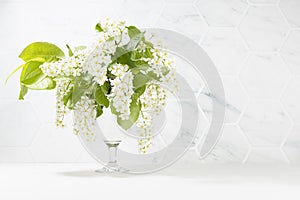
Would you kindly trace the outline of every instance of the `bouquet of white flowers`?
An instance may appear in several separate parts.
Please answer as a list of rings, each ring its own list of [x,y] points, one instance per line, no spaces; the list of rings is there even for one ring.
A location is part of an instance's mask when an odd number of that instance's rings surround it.
[[[68,56],[58,47],[53,44],[45,42],[36,42],[29,45],[23,50],[19,57],[26,62],[14,71],[21,70],[20,83],[21,87],[19,99],[23,99],[28,90],[46,90],[57,89],[56,97],[57,101],[56,107],[57,111],[56,121],[56,125],[60,127],[64,126],[63,120],[66,113],[70,110],[81,111],[74,115],[74,133],[84,132],[88,140],[93,140],[93,132],[86,119],[91,118],[95,119],[101,116],[105,108],[109,108],[112,113],[116,115],[118,124],[125,130],[129,129],[133,124],[142,129],[140,144],[140,149],[143,153],[150,146],[151,128],[153,121],[153,116],[159,113],[164,108],[167,95],[166,90],[176,90],[178,86],[175,75],[175,70],[172,60],[166,51],[154,46],[145,36],[145,33],[134,26],[126,26],[124,22],[115,21],[108,19],[97,24],[95,28],[97,33],[96,38],[92,45],[72,48],[67,45],[68,51]]]

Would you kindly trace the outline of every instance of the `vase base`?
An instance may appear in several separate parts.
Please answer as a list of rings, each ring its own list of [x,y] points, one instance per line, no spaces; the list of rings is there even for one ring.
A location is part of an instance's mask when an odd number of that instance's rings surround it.
[[[115,166],[113,167],[104,167],[100,169],[95,170],[95,172],[100,173],[126,173],[130,171],[120,166]]]

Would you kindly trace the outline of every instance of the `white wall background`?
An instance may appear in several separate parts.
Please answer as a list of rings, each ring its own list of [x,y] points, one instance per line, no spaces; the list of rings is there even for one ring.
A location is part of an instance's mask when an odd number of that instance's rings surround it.
[[[142,27],[162,27],[175,30],[185,34],[195,40],[204,48],[215,63],[222,77],[224,83],[227,102],[226,123],[221,140],[215,149],[205,162],[272,163],[290,163],[300,162],[300,7],[300,0],[237,0],[108,0],[64,1],[54,0],[46,2],[35,0],[0,0],[0,83],[0,162],[93,162],[83,149],[72,132],[71,128],[56,129],[53,123],[55,116],[55,97],[53,92],[30,92],[26,100],[21,102],[16,100],[18,95],[18,76],[13,77],[5,86],[4,81],[7,75],[22,62],[16,57],[28,43],[35,41],[48,41],[64,47],[65,43],[72,45],[78,45],[87,43],[93,33],[93,28],[97,21],[108,16],[125,20],[129,23]],[[201,130],[205,131],[209,123],[209,108],[205,94],[205,87],[198,85],[199,103],[203,109],[203,125]],[[197,159],[196,153],[192,149],[189,153],[189,158]]]

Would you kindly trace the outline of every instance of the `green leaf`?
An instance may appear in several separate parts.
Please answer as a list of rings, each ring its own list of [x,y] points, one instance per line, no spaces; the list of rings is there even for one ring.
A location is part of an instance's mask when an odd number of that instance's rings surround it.
[[[109,83],[107,81],[105,82],[104,83],[101,87],[102,90],[104,94],[108,94],[110,90],[111,87]]]
[[[116,110],[112,104],[111,102],[110,107],[112,114],[117,115],[118,117],[119,114]]]
[[[137,46],[144,36],[143,33],[141,33],[132,38],[131,39],[127,45],[125,45],[125,48],[130,51],[131,51],[135,50]]]
[[[131,57],[131,52],[128,50],[122,47],[117,47],[116,51],[112,58],[113,62],[117,62],[121,64],[127,64],[130,68],[134,68],[135,66],[135,62],[130,59]]]
[[[109,101],[106,96],[103,92],[101,86],[97,84],[97,86],[95,90],[94,96],[96,101],[98,105],[105,106],[107,108],[109,105]]]
[[[148,77],[149,77],[155,80],[160,81],[160,77],[159,77],[153,72],[151,71],[147,73]]]
[[[25,85],[28,89],[35,90],[51,90],[55,88],[56,86],[56,82],[50,77],[44,77],[44,78],[33,84],[29,85]]]
[[[75,52],[86,49],[88,47],[84,46],[78,46],[74,48],[74,50]]]
[[[25,64],[23,64],[21,65],[12,71],[8,76],[5,81],[5,85],[11,77],[18,71],[23,68]]]
[[[74,82],[73,95],[72,93],[73,102],[74,106],[81,98],[81,97],[88,93],[90,93],[94,92],[93,90],[92,79],[89,75],[88,77],[86,74],[76,78]]]
[[[45,60],[49,60],[54,58],[57,57],[64,57],[64,53],[63,52],[60,48],[53,44],[45,42],[36,42],[27,46],[22,52],[19,56],[22,59],[26,62],[32,60],[30,59],[39,58],[44,58]]]
[[[44,78],[45,76],[42,71],[39,67],[42,63],[38,61],[28,61],[24,66],[20,77],[20,81],[22,84],[29,85],[33,84]]]
[[[133,81],[133,85],[135,88],[139,88],[140,87],[145,86],[146,83],[150,80],[149,76],[146,75],[142,73],[139,73],[135,75]]]
[[[131,69],[131,72],[135,75],[139,73],[141,73],[147,71],[148,68],[149,70],[149,65],[147,64],[143,65],[138,65],[135,67]]]
[[[103,30],[100,23],[97,23],[95,27],[95,28],[98,32],[102,32]]]
[[[117,119],[118,124],[124,129],[127,130],[136,122],[139,117],[140,112],[141,108],[141,102],[139,101],[132,101],[131,105],[130,106],[130,115],[128,120],[122,120],[119,116]]]
[[[73,56],[74,55],[72,50],[68,44],[66,44],[66,46],[68,49],[68,54],[69,56]]]
[[[113,106],[114,105],[110,104],[111,112],[117,116],[117,121],[120,126],[124,129],[126,130],[130,128],[137,120],[139,117],[140,112],[141,108],[141,103],[139,99],[140,96],[145,92],[146,86],[144,86],[134,90],[136,91],[134,93],[132,96],[132,102],[130,106],[130,115],[128,120],[122,120],[119,116],[119,114]]]
[[[73,106],[72,99],[73,87],[72,89],[73,85],[72,87],[71,83],[70,81],[67,87],[67,91],[69,91],[63,96],[62,100],[65,106],[69,107],[67,108],[72,108]]]
[[[136,27],[134,26],[130,26],[126,28],[128,29],[128,34],[130,38],[133,38],[137,35],[141,33],[141,31]]]
[[[102,106],[97,105],[96,108],[96,118],[100,117],[103,113],[103,111]]]
[[[132,99],[133,101],[137,101],[140,96],[144,93],[146,89],[146,85],[142,86],[144,87],[140,87],[134,90],[134,94],[132,95]]]
[[[20,100],[24,100],[24,97],[27,93],[28,92],[28,88],[26,86],[22,85],[20,85],[20,91],[18,99]]]

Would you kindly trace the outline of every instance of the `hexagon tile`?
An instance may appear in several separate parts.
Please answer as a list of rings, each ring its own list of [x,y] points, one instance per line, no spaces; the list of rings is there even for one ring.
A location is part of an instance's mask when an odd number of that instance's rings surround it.
[[[230,125],[225,125],[223,131],[221,138],[215,148],[203,161],[206,163],[214,162],[229,163],[243,163],[248,153],[249,149],[249,145],[246,138],[244,136],[236,126]]]
[[[207,25],[200,15],[199,14],[194,6],[190,4],[166,4],[166,5],[160,17],[157,22],[157,25],[160,27],[174,30],[186,35],[193,39],[197,42],[201,39],[206,32],[207,30]]]
[[[282,43],[288,32],[288,26],[285,21],[277,6],[250,6],[250,7],[241,23],[239,27],[240,32],[241,32],[249,46],[251,50],[266,51],[277,51]]]
[[[247,94],[245,92],[242,88],[238,80],[235,79],[230,77],[223,77],[222,79],[225,92],[225,96],[226,102],[219,102],[219,100],[214,98],[207,88],[204,88],[202,92],[199,94],[198,101],[199,106],[203,111],[210,122],[211,120],[213,109],[213,100],[222,105],[225,107],[225,123],[236,123],[247,104],[248,100]]]
[[[197,7],[207,22],[210,26],[232,27],[233,27],[237,25],[242,17],[245,10],[246,10],[247,6],[247,1],[245,0],[209,0],[210,1],[204,0],[198,0],[196,4]]]
[[[290,72],[284,64],[279,56],[275,54],[252,54],[247,60],[245,68],[242,71],[240,76],[241,80],[250,96],[256,98],[278,98],[287,82],[290,78]]]
[[[29,162],[33,162],[33,160],[31,152],[29,151],[27,147],[0,147],[0,163],[3,162],[21,162],[25,163]]]
[[[281,54],[283,58],[292,72],[296,74],[300,75],[300,34],[300,30],[294,30],[290,32],[290,33],[287,40],[283,46],[281,50]]]
[[[224,75],[233,75],[238,73],[242,64],[248,53],[243,41],[239,33],[234,29],[211,29],[204,38],[200,45],[201,45],[208,54],[211,57],[219,72]]]
[[[263,146],[268,147],[280,146],[290,130],[292,125],[290,120],[279,103],[271,101],[252,101],[247,108],[241,119],[239,124],[241,128],[248,138],[250,142],[253,146]]]
[[[299,13],[300,7],[300,1],[298,0],[280,0],[280,4],[279,5],[283,12],[287,18],[288,21],[292,27],[300,27],[300,11]]]
[[[279,2],[279,0],[247,0],[251,3],[258,4],[275,4]]]
[[[53,124],[45,124],[39,129],[38,133],[31,146],[30,149],[33,155],[34,160],[38,162],[76,162],[79,157],[82,153],[83,148],[78,140],[76,135],[74,135],[71,127],[67,127],[62,129],[57,127]]]
[[[121,20],[125,20],[128,24],[136,25],[137,26],[146,27],[153,26],[159,16],[162,9],[164,5],[163,1],[143,0],[145,1],[135,0],[124,0],[121,4],[120,8],[117,13],[119,14],[117,14]]]
[[[300,125],[295,125],[297,126],[294,126],[283,147],[283,149],[290,161],[294,163],[295,162],[299,163],[300,161]]]
[[[285,155],[281,149],[279,148],[253,148],[250,153],[247,159],[246,163],[283,163],[287,163],[288,161],[285,156]]]
[[[19,102],[16,100],[0,100],[0,131],[1,129],[0,136],[0,146],[26,146],[30,145],[35,135],[37,130],[40,125],[40,121],[38,119],[30,102],[25,101]]]
[[[300,87],[300,76],[297,76],[293,78],[293,79],[288,85],[282,97],[282,101],[287,111],[296,123],[300,123],[300,106],[299,101],[300,103],[300,93],[298,92]]]

